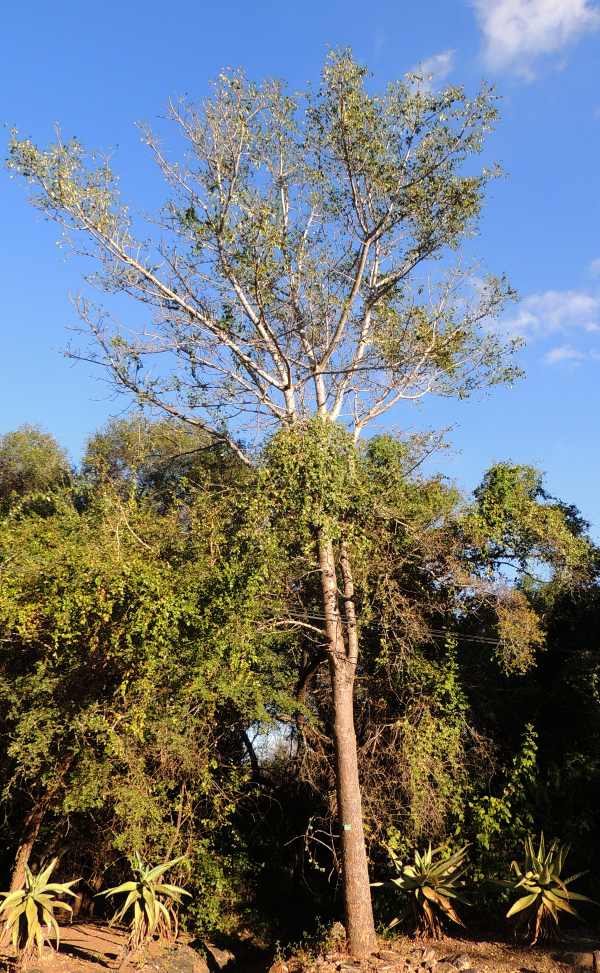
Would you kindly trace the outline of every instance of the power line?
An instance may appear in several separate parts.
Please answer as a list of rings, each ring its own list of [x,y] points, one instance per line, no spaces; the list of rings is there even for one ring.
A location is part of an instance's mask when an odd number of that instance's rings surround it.
[[[452,632],[447,630],[431,629],[427,629],[427,635],[432,637],[445,639],[452,635],[462,641],[488,644],[497,646],[502,644],[502,640],[488,636],[469,635],[458,632]],[[325,623],[328,617],[323,614],[315,612],[305,612],[298,610],[290,609],[286,609],[284,614],[293,621],[303,621],[308,623],[315,621]],[[376,629],[380,631],[384,630],[382,625],[375,622],[366,622],[367,627]],[[336,623],[346,627],[349,623],[338,614],[335,619]],[[278,603],[272,601],[271,605],[279,607]],[[356,620],[360,623],[360,617]]]

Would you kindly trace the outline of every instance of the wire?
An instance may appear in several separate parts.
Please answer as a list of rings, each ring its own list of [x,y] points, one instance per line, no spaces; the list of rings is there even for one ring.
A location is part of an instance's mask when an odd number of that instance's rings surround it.
[[[447,630],[428,629],[428,636],[445,639],[453,635],[462,641],[488,644],[497,646],[502,644],[502,640],[488,636],[469,635],[456,632],[451,632]],[[328,617],[321,613],[310,613],[292,609],[291,610],[285,609],[285,615],[293,621],[304,621],[309,622],[313,621],[326,622]],[[382,631],[384,627],[377,623],[368,622],[367,627]],[[348,622],[340,616],[337,616],[335,620],[338,625],[347,626]],[[279,602],[271,601],[271,605],[278,606]],[[356,619],[360,623],[360,617]]]

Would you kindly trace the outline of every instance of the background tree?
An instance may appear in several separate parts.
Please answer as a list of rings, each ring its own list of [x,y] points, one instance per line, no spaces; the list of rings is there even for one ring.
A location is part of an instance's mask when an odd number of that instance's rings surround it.
[[[285,652],[275,651],[283,635],[257,630],[254,592],[262,569],[249,555],[242,565],[236,558],[237,504],[229,502],[225,477],[218,490],[187,487],[185,499],[166,504],[162,481],[154,496],[146,490],[124,496],[119,478],[94,484],[76,481],[71,489],[53,492],[50,504],[22,503],[0,518],[0,644],[1,800],[4,808],[12,888],[19,888],[36,845],[63,856],[68,876],[85,874],[92,895],[107,872],[119,875],[121,857],[137,852],[160,859],[179,852],[190,857],[198,930],[211,926],[235,883],[237,868],[232,813],[251,785],[252,771],[244,741],[250,727],[269,718],[269,706],[286,712]],[[226,862],[232,877],[223,876]]]
[[[359,686],[355,706],[360,771],[364,786],[364,812],[371,859],[379,859],[382,845],[391,843],[402,856],[420,842],[453,840],[457,833],[477,845],[479,825],[468,808],[472,802],[487,801],[503,783],[503,768],[515,758],[526,772],[521,754],[528,724],[537,723],[536,709],[525,710],[515,720],[514,698],[527,693],[525,676],[536,682],[546,637],[546,619],[527,581],[534,563],[541,583],[568,593],[589,582],[593,550],[568,508],[546,497],[538,474],[530,468],[500,465],[488,472],[473,504],[467,504],[444,479],[414,477],[415,456],[407,445],[384,436],[370,441],[352,471],[343,457],[337,475],[345,475],[346,516],[353,529],[349,546],[355,568],[355,599],[360,616],[362,649],[358,664]],[[307,526],[316,518],[299,477],[306,467],[297,460],[306,447],[293,432],[277,444],[279,479],[270,485],[279,493],[278,547],[286,549],[280,571],[288,564],[288,600],[281,603],[279,623],[287,603],[288,623],[299,625],[298,686],[304,706],[292,728],[294,770],[313,791],[319,830],[310,849],[315,852],[324,840],[331,844],[328,871],[335,862],[332,823],[333,756],[330,744],[333,719],[330,697],[309,625],[318,619],[319,603],[306,554]],[[488,864],[499,868],[523,835],[506,833],[512,815],[505,802],[496,835]],[[531,829],[539,819],[530,794],[527,808],[514,806],[514,815],[526,809]]]
[[[28,494],[52,492],[56,488],[66,485],[71,475],[70,465],[66,453],[52,436],[33,426],[23,425],[18,429],[0,436],[0,510],[6,510],[10,505]]]
[[[148,497],[153,505],[166,508],[189,497],[196,497],[199,490],[211,488],[220,493],[243,478],[245,468],[231,449],[207,433],[184,424],[165,420],[151,421],[142,413],[113,421],[89,439],[82,466],[82,474],[86,481],[96,484],[108,482],[123,496]]]
[[[491,170],[463,172],[463,164],[478,153],[496,117],[494,97],[487,88],[471,100],[458,87],[430,93],[408,82],[392,84],[382,96],[370,94],[365,70],[344,52],[328,57],[319,90],[292,97],[281,83],[250,84],[239,71],[220,77],[203,107],[172,103],[170,113],[189,149],[186,158],[171,163],[158,138],[146,129],[145,138],[173,192],[157,220],[162,233],[141,230],[119,198],[108,160],[86,156],[77,142],[59,142],[47,151],[14,137],[9,165],[37,186],[36,204],[65,227],[98,264],[93,281],[108,292],[128,295],[147,307],[149,318],[138,337],[119,332],[106,315],[82,299],[78,306],[97,343],[96,358],[137,401],[204,431],[229,446],[244,463],[252,463],[251,428],[260,441],[269,430],[296,428],[306,448],[299,453],[308,505],[317,515],[310,526],[312,559],[320,574],[320,646],[329,663],[334,718],[337,794],[348,940],[356,957],[373,948],[374,932],[363,828],[352,698],[359,650],[349,499],[341,494],[349,484],[341,466],[356,464],[349,445],[395,404],[433,394],[466,396],[475,389],[515,378],[505,358],[514,349],[483,324],[500,311],[510,292],[505,280],[477,275],[452,258],[473,231]],[[351,431],[348,442],[325,429],[336,422]]]

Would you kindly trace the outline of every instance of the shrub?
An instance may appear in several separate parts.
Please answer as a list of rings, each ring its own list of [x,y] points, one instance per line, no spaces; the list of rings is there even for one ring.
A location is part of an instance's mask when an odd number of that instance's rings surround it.
[[[443,858],[443,848],[432,849],[431,843],[423,854],[415,851],[413,864],[403,865],[392,850],[388,849],[393,864],[398,874],[389,881],[409,896],[418,931],[425,935],[435,938],[441,937],[443,920],[448,919],[457,924],[464,925],[455,910],[452,900],[465,902],[459,894],[465,872],[467,845],[460,849],[449,857]],[[400,917],[395,917],[387,928],[392,929],[401,921]],[[373,886],[382,886],[384,882],[376,882]]]
[[[34,875],[26,865],[24,888],[15,891],[0,893],[4,900],[0,904],[0,918],[5,936],[12,942],[20,965],[26,961],[36,952],[41,955],[44,944],[53,934],[58,947],[60,939],[59,927],[54,914],[57,909],[73,912],[69,904],[56,898],[57,895],[75,895],[71,888],[77,880],[62,884],[48,881],[57,863],[56,857],[44,869]]]
[[[510,883],[515,892],[525,892],[510,908],[507,913],[507,918],[518,916],[516,923],[517,927],[525,928],[532,945],[536,943],[540,937],[548,937],[557,930],[562,912],[580,918],[572,904],[574,900],[592,902],[586,896],[571,890],[568,886],[584,873],[577,873],[565,879],[560,877],[570,847],[555,840],[547,847],[542,832],[537,853],[534,849],[532,838],[528,837],[524,842],[525,860],[523,867],[514,860],[511,864],[511,868],[517,878]]]
[[[146,865],[138,854],[132,862],[134,879],[99,893],[100,896],[112,896],[127,892],[125,900],[121,908],[113,916],[111,924],[119,922],[130,912],[129,927],[130,931],[127,946],[128,951],[134,951],[156,937],[170,941],[176,938],[178,930],[177,915],[174,906],[180,904],[183,895],[190,895],[183,888],[160,881],[167,871],[184,860],[183,856],[154,867]]]

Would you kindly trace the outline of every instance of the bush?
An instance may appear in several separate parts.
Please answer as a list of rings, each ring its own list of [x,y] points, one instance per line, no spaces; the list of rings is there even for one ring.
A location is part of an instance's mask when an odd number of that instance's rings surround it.
[[[511,907],[507,913],[507,918],[518,916],[516,922],[517,928],[525,928],[532,945],[536,943],[540,937],[549,937],[557,930],[562,912],[580,918],[572,904],[573,900],[582,901],[592,901],[586,896],[571,890],[568,886],[584,873],[577,873],[565,879],[560,877],[570,847],[555,840],[546,848],[543,832],[540,838],[537,854],[534,849],[532,838],[528,837],[524,842],[525,854],[525,861],[523,866],[513,860],[511,868],[517,878],[512,883],[513,890],[526,892]]]
[[[464,925],[455,910],[451,900],[464,901],[459,894],[465,870],[467,845],[460,849],[449,857],[443,858],[443,848],[432,849],[431,843],[423,854],[415,851],[413,864],[403,865],[393,851],[389,848],[390,858],[398,874],[389,881],[409,896],[418,932],[437,939],[441,936],[443,920],[448,919],[457,924]],[[401,922],[401,917],[395,917],[387,928],[392,929]],[[373,886],[383,886],[384,882],[376,882]]]

